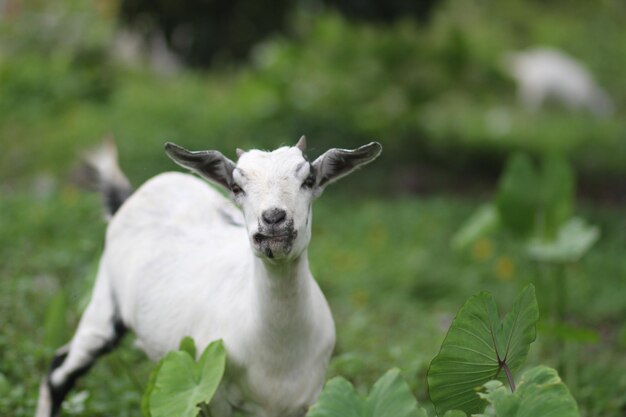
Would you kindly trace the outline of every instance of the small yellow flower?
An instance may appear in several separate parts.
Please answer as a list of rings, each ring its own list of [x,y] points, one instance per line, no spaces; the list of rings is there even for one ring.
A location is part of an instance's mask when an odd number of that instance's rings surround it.
[[[482,238],[473,243],[472,249],[472,254],[474,258],[479,261],[484,261],[488,259],[492,256],[493,252],[493,245],[490,239],[486,238]]]
[[[510,258],[505,256],[502,256],[498,258],[494,267],[496,278],[502,281],[508,281],[512,279],[515,274],[515,264]]]

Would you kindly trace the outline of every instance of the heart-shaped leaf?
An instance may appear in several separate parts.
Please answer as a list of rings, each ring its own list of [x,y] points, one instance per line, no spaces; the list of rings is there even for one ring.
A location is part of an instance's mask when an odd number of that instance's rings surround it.
[[[559,228],[569,219],[573,212],[575,195],[575,176],[572,167],[564,157],[552,155],[548,157],[544,158],[541,175],[542,183],[542,202],[541,206],[544,237],[554,238]]]
[[[534,227],[536,212],[539,200],[540,180],[530,159],[526,154],[518,153],[512,156],[507,163],[504,173],[500,181],[495,201],[499,214],[500,220],[505,228],[519,235],[526,236],[532,233]]]
[[[197,364],[187,351],[176,351],[168,353],[160,362],[158,372],[154,381],[152,392],[149,397],[149,408],[151,417],[196,417],[199,411],[198,404],[203,403],[209,403],[218,387],[223,375],[225,367],[226,355],[222,340],[210,343],[202,354]]]
[[[528,417],[547,416],[570,417],[580,417],[576,402],[554,369],[544,366],[538,366],[528,370],[523,374],[518,388],[515,393],[511,393],[501,382],[492,381],[485,385],[486,393],[478,394],[490,404],[485,413],[476,417]]]
[[[600,236],[600,232],[598,227],[588,225],[583,219],[574,217],[567,222],[559,229],[555,240],[546,242],[538,240],[531,241],[528,246],[528,252],[531,257],[536,260],[546,262],[565,263],[578,261],[593,246]]]
[[[359,417],[363,416],[363,400],[358,394],[350,382],[341,377],[336,377],[327,382],[316,404],[308,412],[307,417]]]
[[[157,376],[163,363],[163,359],[157,363],[155,367],[150,374],[142,397],[141,406],[141,412],[144,417],[151,417],[150,406],[150,398],[154,389],[156,382]]]
[[[471,297],[459,311],[450,328],[439,353],[432,361],[428,373],[429,394],[440,416],[451,410],[457,409],[469,414],[482,412],[486,404],[477,394],[477,388],[491,380],[508,378],[513,384],[512,373],[522,365],[528,353],[530,345],[535,339],[536,334],[535,325],[539,316],[534,287],[530,284],[522,292],[502,322],[499,316],[495,300],[491,294],[484,292]]]
[[[197,357],[196,356],[196,348],[194,339],[188,336],[186,336],[180,341],[179,346],[179,350],[182,351],[186,352],[193,358]]]
[[[463,412],[459,410],[450,410],[446,412],[443,417],[467,417],[467,415]]]
[[[368,397],[364,399],[358,394],[350,382],[340,377],[333,378],[325,386],[316,404],[309,411],[306,417],[427,417],[425,410],[419,407],[406,382],[402,378],[398,369],[392,369],[380,378],[374,385]]]

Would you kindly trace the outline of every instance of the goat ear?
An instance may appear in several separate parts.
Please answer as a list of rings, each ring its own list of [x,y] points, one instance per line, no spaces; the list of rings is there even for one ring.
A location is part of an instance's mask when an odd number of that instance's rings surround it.
[[[171,159],[179,165],[195,172],[207,179],[230,189],[232,182],[232,174],[236,164],[217,151],[191,151],[167,141],[165,145],[165,152]]]
[[[331,149],[326,152],[315,160],[312,164],[316,172],[317,184],[318,187],[323,187],[349,174],[360,167],[371,162],[379,156],[382,151],[382,146],[377,142],[372,142],[354,150],[340,149]]]

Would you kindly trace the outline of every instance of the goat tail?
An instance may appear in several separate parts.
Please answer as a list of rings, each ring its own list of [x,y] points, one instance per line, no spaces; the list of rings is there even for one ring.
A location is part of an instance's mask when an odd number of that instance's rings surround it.
[[[75,171],[75,178],[78,184],[92,190],[99,191],[102,196],[104,213],[107,220],[109,221],[126,200],[133,193],[133,189],[129,181],[120,168],[118,162],[118,153],[113,137],[110,135],[105,137],[101,145],[83,154],[82,165]]]

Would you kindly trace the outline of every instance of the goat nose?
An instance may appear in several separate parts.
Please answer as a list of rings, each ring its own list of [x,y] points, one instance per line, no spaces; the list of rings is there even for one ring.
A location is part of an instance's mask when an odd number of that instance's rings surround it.
[[[275,225],[280,223],[284,221],[286,217],[286,211],[278,208],[274,208],[266,210],[262,213],[262,218],[265,223],[269,225]]]

